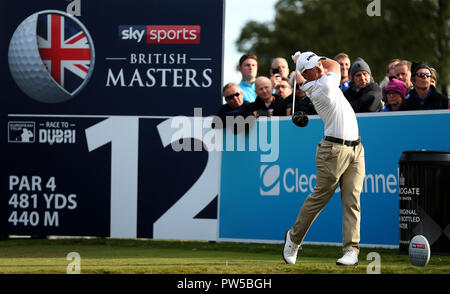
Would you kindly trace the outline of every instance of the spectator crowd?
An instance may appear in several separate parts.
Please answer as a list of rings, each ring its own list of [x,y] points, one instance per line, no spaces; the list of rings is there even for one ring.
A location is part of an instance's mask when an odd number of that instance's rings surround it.
[[[375,82],[369,65],[363,58],[359,57],[352,62],[347,54],[339,53],[333,58],[340,64],[341,74],[340,88],[356,113],[444,109],[449,109],[449,98],[439,93],[436,89],[437,82],[436,71],[431,66],[424,62],[412,62],[407,60],[395,59],[387,62],[385,78],[379,83]],[[258,57],[253,54],[244,54],[240,59],[237,69],[241,74],[242,78],[239,83],[230,82],[225,85],[222,92],[225,102],[220,109],[218,114],[225,122],[226,116],[290,116],[292,112],[302,111],[309,115],[317,114],[311,101],[301,89],[305,80],[300,73],[290,72],[287,60],[281,56],[273,59],[269,72],[270,76],[258,76]],[[295,93],[295,105],[293,99]]]

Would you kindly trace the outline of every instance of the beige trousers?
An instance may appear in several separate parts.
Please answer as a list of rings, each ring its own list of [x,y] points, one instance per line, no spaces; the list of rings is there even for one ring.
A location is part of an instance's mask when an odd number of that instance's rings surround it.
[[[342,205],[343,209],[342,237],[343,251],[351,249],[359,253],[360,229],[360,196],[365,174],[364,148],[361,143],[357,146],[353,147],[322,140],[317,148],[316,157],[317,174],[315,187],[313,191],[305,200],[294,225],[290,230],[290,239],[297,244],[301,244],[310,227],[336,190],[338,183],[340,183]]]

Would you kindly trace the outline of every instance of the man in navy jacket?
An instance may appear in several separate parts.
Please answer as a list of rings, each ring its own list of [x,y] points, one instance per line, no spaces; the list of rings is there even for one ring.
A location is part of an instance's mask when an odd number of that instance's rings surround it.
[[[411,69],[411,81],[414,87],[409,93],[405,100],[402,104],[400,110],[419,110],[442,109],[448,109],[448,98],[438,93],[433,85],[431,85],[431,71],[430,67],[426,64],[422,62],[413,63]]]

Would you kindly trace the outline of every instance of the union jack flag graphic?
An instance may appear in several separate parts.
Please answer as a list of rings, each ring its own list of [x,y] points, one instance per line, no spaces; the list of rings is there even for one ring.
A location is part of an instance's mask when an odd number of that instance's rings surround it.
[[[68,17],[58,14],[49,13],[38,16],[37,29],[37,42],[41,58],[47,69],[55,81],[69,92],[75,91],[83,82],[87,77],[91,63],[91,48],[86,34],[79,25]]]

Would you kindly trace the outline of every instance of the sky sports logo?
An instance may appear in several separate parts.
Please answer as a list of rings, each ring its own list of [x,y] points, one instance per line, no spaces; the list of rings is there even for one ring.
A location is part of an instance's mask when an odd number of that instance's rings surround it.
[[[412,248],[421,249],[426,249],[426,248],[425,244],[416,243],[412,243]]]
[[[119,28],[119,36],[121,40],[132,41],[139,43],[145,42],[147,44],[200,44],[200,39],[201,27],[197,25],[146,25],[148,26],[140,25],[121,25]]]

